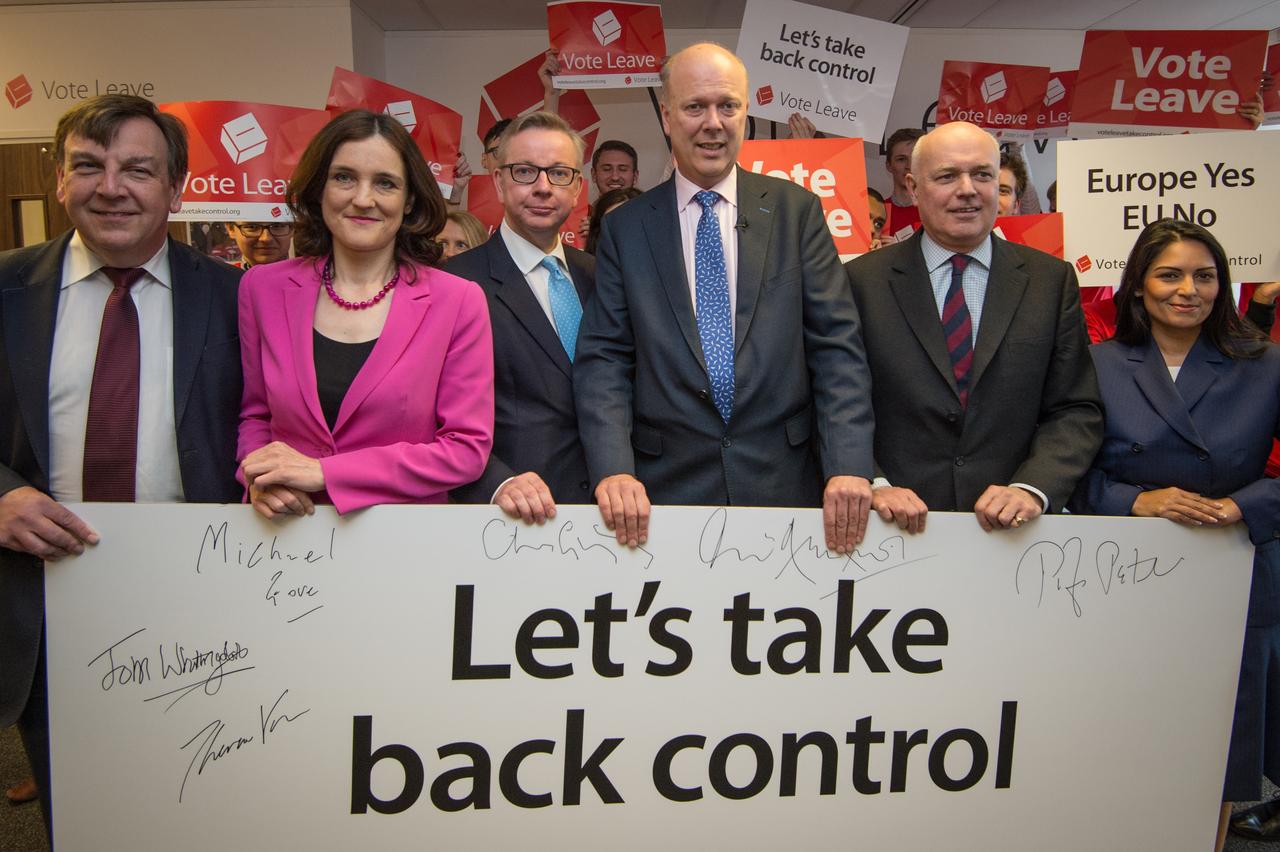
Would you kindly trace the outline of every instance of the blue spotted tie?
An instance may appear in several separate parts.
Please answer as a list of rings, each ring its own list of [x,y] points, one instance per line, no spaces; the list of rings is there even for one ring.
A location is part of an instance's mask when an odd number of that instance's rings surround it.
[[[549,296],[552,314],[557,333],[571,363],[574,358],[577,337],[582,315],[582,307],[576,290],[571,282],[561,269],[556,257],[548,256],[542,260],[540,265],[547,270],[549,277]]]
[[[732,413],[734,398],[734,346],[726,265],[719,221],[713,207],[721,198],[716,192],[705,190],[697,193],[695,198],[703,209],[698,223],[695,241],[695,271],[696,317],[707,369],[709,374],[713,401],[724,422],[728,422]]]

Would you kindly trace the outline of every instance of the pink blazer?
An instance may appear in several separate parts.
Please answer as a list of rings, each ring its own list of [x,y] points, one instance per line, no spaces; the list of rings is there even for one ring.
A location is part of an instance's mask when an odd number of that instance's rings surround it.
[[[239,292],[239,323],[244,373],[244,385],[237,459],[273,441],[282,441],[305,455],[320,459],[328,498],[340,513],[379,503],[443,503],[449,490],[480,477],[491,449],[494,417],[493,351],[486,299],[478,285],[433,268],[417,266],[403,270],[383,331],[343,401],[332,433],[327,426],[318,399],[312,339],[314,311],[322,283],[316,258],[299,258],[251,268],[242,279]],[[405,283],[407,273],[417,274],[412,284]]]

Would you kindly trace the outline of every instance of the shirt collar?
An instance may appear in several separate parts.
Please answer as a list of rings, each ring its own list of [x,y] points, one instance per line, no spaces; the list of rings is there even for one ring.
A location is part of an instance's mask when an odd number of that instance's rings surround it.
[[[675,187],[677,202],[677,210],[682,210],[690,204],[695,203],[694,196],[704,189],[683,176],[677,168],[674,172]],[[737,176],[738,170],[735,166],[725,178],[710,188],[718,194],[736,210],[737,206]]]
[[[935,241],[922,229],[921,247],[927,270],[931,273],[944,264],[949,262],[951,257],[957,253],[941,246]],[[970,258],[978,263],[985,269],[990,269],[992,252],[992,237],[989,236],[975,249],[967,253]]]
[[[499,230],[504,243],[517,268],[526,276],[540,265],[544,257],[549,255],[557,258],[563,268],[568,269],[562,242],[557,234],[557,243],[551,252],[545,252],[515,232],[509,225],[504,217]]]
[[[77,230],[69,241],[64,262],[63,289],[86,279],[93,275],[106,265],[84,242]],[[168,248],[169,242],[166,237],[159,249],[148,261],[141,265],[151,278],[166,288],[171,288],[171,278],[168,260]]]

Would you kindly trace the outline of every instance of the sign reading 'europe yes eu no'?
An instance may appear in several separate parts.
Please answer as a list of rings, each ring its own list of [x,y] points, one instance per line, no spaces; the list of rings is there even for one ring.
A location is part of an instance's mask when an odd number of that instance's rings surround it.
[[[103,534],[100,546],[47,571],[55,836],[57,849],[451,849],[846,848],[940,848],[1041,849],[1207,848],[1216,824],[1252,557],[1240,530],[1186,530],[1164,521],[1049,517],[1016,531],[985,535],[969,515],[930,515],[927,533],[909,537],[873,518],[867,541],[850,557],[825,551],[818,510],[656,508],[644,549],[620,550],[590,507],[566,507],[545,527],[525,527],[486,507],[381,507],[340,519],[330,510],[273,526],[245,507],[97,505],[74,507]],[[1049,813],[1072,816],[1043,832]]]

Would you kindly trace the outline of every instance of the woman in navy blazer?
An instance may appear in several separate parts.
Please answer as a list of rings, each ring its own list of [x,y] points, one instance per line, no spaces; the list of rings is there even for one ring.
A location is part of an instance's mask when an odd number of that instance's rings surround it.
[[[393,117],[354,110],[335,118],[307,145],[287,192],[297,221],[295,245],[302,258],[252,268],[241,282],[239,323],[245,379],[237,453],[250,501],[264,516],[310,513],[314,501],[332,502],[340,512],[381,503],[444,503],[448,491],[475,480],[484,469],[491,446],[494,419],[492,341],[485,297],[477,285],[431,267],[441,252],[434,239],[445,218],[445,206],[430,170],[410,136]]]
[[[1092,468],[1078,487],[1070,509],[1078,513],[1162,517],[1191,526],[1245,524],[1256,552],[1236,708],[1229,753],[1218,849],[1222,846],[1230,802],[1259,799],[1262,774],[1280,782],[1280,480],[1266,479],[1264,471],[1273,436],[1280,436],[1280,350],[1234,311],[1226,254],[1213,236],[1198,225],[1164,219],[1145,227],[1129,257],[1117,297],[1117,325],[1114,337],[1091,348],[1106,412],[1104,442]]]

